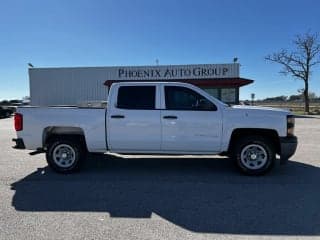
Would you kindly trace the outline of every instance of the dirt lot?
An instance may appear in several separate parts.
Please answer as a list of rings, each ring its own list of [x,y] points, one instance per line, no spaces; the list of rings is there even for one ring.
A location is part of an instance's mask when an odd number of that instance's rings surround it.
[[[12,119],[0,119],[0,141],[1,145],[0,166],[0,239],[149,239],[249,239],[264,238],[289,239],[320,238],[320,118],[298,118],[296,133],[299,138],[299,144],[297,152],[286,166],[277,165],[270,174],[262,177],[249,177],[241,175],[234,167],[230,159],[213,157],[175,158],[128,157],[124,158],[103,156],[91,156],[83,172],[71,175],[61,175],[51,172],[46,166],[43,154],[32,157],[25,151],[13,150],[11,140],[15,134],[12,128]]]

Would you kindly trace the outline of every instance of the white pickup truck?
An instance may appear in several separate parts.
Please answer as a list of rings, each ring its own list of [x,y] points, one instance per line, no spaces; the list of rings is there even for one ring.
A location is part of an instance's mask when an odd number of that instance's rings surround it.
[[[201,89],[189,84],[173,82],[122,82],[112,84],[109,92],[107,108],[47,107],[18,107],[14,122],[17,135],[15,148],[35,150],[34,154],[44,152],[49,166],[57,172],[67,173],[78,169],[88,152],[131,154],[141,154],[198,155],[218,154],[232,157],[241,171],[250,175],[262,175],[272,168],[278,153],[281,163],[285,163],[295,152],[297,145],[297,139],[294,135],[294,117],[289,111],[258,107],[242,106],[229,106],[216,99]]]

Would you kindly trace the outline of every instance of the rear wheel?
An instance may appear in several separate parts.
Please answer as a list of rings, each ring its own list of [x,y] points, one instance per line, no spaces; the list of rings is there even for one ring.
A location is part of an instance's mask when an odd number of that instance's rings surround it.
[[[249,175],[262,175],[269,171],[273,167],[275,160],[275,152],[274,147],[271,141],[267,138],[259,136],[250,136],[246,137],[243,137],[237,141],[236,145],[234,148],[234,156],[237,165],[242,172]]]
[[[74,139],[69,139],[57,138],[50,141],[46,154],[46,158],[49,166],[55,171],[61,173],[68,173],[73,172],[79,169],[81,163],[84,157],[84,153],[83,148],[80,142]]]

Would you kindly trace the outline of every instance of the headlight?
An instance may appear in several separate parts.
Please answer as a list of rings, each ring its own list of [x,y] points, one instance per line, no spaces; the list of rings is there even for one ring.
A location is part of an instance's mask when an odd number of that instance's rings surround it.
[[[294,134],[295,120],[294,116],[290,115],[288,115],[287,118],[287,135],[289,136],[293,136]]]

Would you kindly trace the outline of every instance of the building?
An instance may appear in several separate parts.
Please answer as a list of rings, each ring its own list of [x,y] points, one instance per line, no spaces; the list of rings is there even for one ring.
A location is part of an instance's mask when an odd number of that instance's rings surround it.
[[[227,103],[236,104],[239,102],[239,88],[253,82],[253,80],[241,78],[239,71],[240,66],[237,62],[230,64],[207,64],[189,65],[133,66],[105,67],[83,67],[61,68],[29,68],[30,93],[31,101],[31,105],[43,106],[58,105],[78,105],[83,103],[101,101],[106,101],[108,93],[108,89],[113,82],[130,81],[175,81],[191,83],[203,89],[215,97]]]

